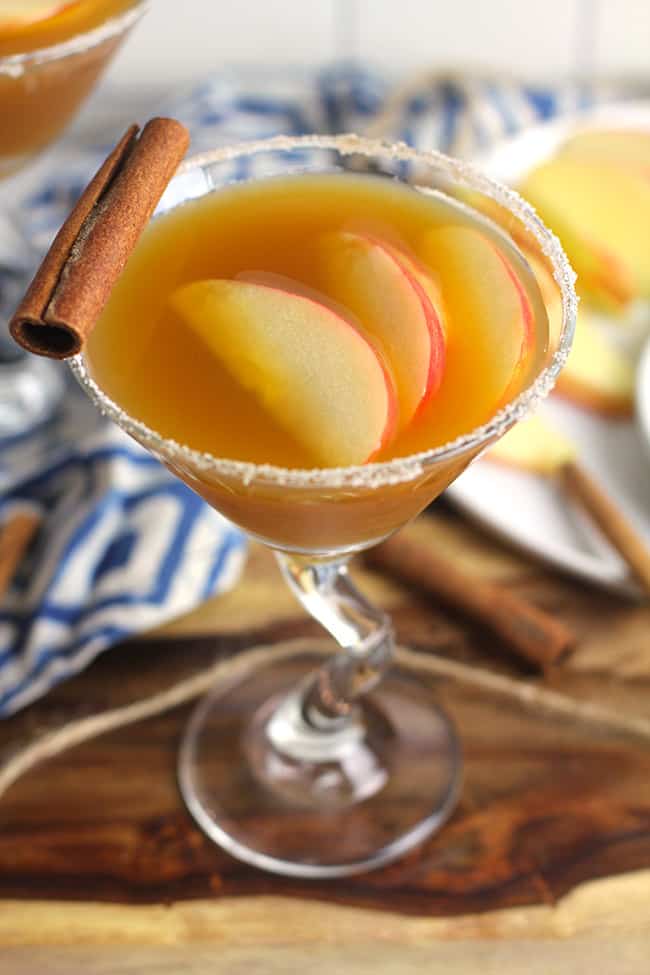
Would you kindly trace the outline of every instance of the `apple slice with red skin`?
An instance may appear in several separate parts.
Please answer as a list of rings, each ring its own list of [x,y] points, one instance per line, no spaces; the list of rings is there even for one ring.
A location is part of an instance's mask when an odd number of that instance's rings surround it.
[[[331,467],[368,463],[391,439],[395,429],[397,406],[393,383],[372,345],[351,323],[331,309],[305,296],[249,281],[212,279],[198,281],[175,290],[170,300],[175,311],[238,382],[256,396],[278,424],[305,447],[316,463]]]
[[[560,340],[563,326],[563,312],[562,293],[550,269],[539,254],[522,245],[522,252],[534,275],[538,285],[544,304],[548,320],[549,334],[549,347],[552,352],[556,350]]]
[[[445,361],[445,320],[442,302],[435,283],[417,263],[400,249],[385,241],[369,235],[345,231],[325,233],[318,242],[317,249],[322,291],[350,311],[385,358],[394,376],[399,406],[399,428],[405,428],[437,391],[441,384]]]
[[[642,170],[609,160],[589,159],[566,154],[558,156],[530,171],[519,190],[538,210],[542,218],[558,235],[578,276],[577,288],[592,304],[609,312],[620,312],[637,296],[650,297],[650,266],[648,260],[648,248],[650,216],[650,182]]]
[[[535,341],[535,318],[528,294],[508,259],[488,236],[475,228],[459,224],[433,229],[425,235],[422,251],[424,261],[438,272],[444,302],[449,314],[449,342],[463,339],[461,332],[465,324],[472,323],[473,341],[478,341],[488,348],[492,383],[501,394],[495,408],[502,404],[515,389],[520,372]]]

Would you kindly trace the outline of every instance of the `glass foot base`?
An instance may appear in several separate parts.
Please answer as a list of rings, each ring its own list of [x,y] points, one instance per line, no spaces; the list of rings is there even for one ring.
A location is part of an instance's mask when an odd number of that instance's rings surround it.
[[[238,683],[215,691],[200,703],[192,716],[180,749],[179,776],[181,791],[191,813],[208,836],[235,857],[269,872],[302,877],[337,877],[373,869],[400,857],[440,827],[450,814],[458,797],[461,766],[459,743],[452,725],[415,673],[394,667],[359,709],[353,721],[340,731],[333,751],[323,756],[314,741],[310,761],[302,762],[283,750],[283,737],[275,725],[289,694],[331,656],[330,643],[320,659],[312,653],[298,653],[291,659],[262,666]]]

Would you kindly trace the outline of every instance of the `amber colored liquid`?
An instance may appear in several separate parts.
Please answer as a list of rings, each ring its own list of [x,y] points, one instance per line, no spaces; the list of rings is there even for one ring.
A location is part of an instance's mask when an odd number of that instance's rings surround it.
[[[10,71],[3,70],[2,58],[42,51],[77,37],[134,6],[135,0],[87,0],[42,21],[19,28],[3,26],[0,18],[0,142],[0,178],[9,175],[58,136],[91,90],[105,66],[123,39],[123,35],[112,36],[86,49],[43,59],[37,53]]]
[[[313,241],[323,232],[342,228],[367,230],[418,256],[418,246],[427,229],[473,219],[452,205],[384,179],[335,173],[322,175],[274,178],[227,188],[181,206],[152,222],[133,254],[88,344],[88,360],[97,383],[126,411],[166,437],[218,457],[296,468],[315,467],[305,448],[275,422],[251,393],[243,390],[169,306],[169,293],[182,284],[204,278],[234,278],[238,273],[261,271],[283,275],[312,288],[319,284]],[[330,551],[381,537],[422,508],[464,468],[472,456],[468,453],[442,464],[433,464],[417,481],[374,489],[289,492],[285,489],[238,484],[185,467],[176,472],[228,516],[268,542],[296,549]],[[448,321],[446,366],[442,386],[415,423],[390,444],[377,460],[386,460],[439,446],[487,421],[502,404],[504,390],[497,380],[488,330],[481,321]],[[513,250],[508,259],[520,271],[539,317],[538,339],[521,374],[522,383],[544,354],[547,321],[531,274]]]

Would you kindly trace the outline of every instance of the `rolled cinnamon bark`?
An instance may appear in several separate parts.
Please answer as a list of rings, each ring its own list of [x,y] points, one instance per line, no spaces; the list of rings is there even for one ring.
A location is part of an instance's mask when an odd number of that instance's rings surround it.
[[[371,567],[379,569],[432,595],[443,604],[464,613],[485,624],[505,641],[511,650],[536,667],[543,669],[555,663],[575,642],[574,636],[562,623],[496,584],[484,582],[462,572],[448,561],[433,554],[428,546],[410,539],[399,533],[366,553],[365,560]]]
[[[185,127],[174,119],[156,118],[148,122],[138,140],[138,126],[131,126],[97,172],[58,234],[10,323],[10,331],[15,340],[30,352],[59,359],[67,358],[79,352],[102,311],[114,286],[161,196],[187,150],[190,137]]]
[[[588,513],[604,535],[622,557],[648,597],[650,597],[650,549],[626,517],[615,503],[586,471],[577,462],[568,462],[560,469],[560,478],[564,488]]]

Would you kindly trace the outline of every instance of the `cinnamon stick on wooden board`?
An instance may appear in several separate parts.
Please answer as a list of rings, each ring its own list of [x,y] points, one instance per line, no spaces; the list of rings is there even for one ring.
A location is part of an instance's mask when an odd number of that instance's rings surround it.
[[[510,469],[525,471],[535,475],[554,479],[552,484],[560,487],[564,498],[569,498],[582,509],[622,558],[646,594],[650,597],[650,548],[623,511],[618,502],[605,491],[582,465],[577,447],[565,434],[546,422],[542,417],[536,416],[517,425],[490,448],[484,458]]]
[[[41,521],[41,514],[34,506],[21,505],[12,509],[0,526],[0,599],[4,595]]]
[[[10,323],[11,334],[17,342],[30,352],[61,359],[78,353],[98,318],[125,264],[189,145],[189,135],[185,127],[174,119],[154,118],[146,124],[138,140],[138,126],[131,126],[97,172],[58,234]]]
[[[560,481],[566,493],[581,505],[624,560],[646,594],[650,597],[650,550],[629,521],[616,504],[584,469],[581,465],[574,461],[563,464],[559,471]]]
[[[575,642],[574,636],[565,625],[497,584],[485,582],[461,571],[448,561],[434,554],[427,545],[412,540],[398,533],[366,553],[365,560],[370,567],[378,569],[403,582],[408,583],[432,595],[444,605],[463,612],[487,626],[507,643],[509,648],[529,663],[541,669],[545,669],[556,662]]]

